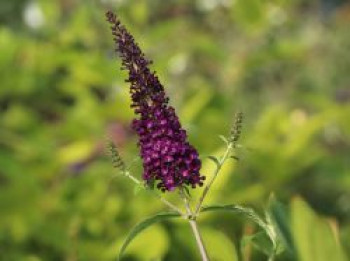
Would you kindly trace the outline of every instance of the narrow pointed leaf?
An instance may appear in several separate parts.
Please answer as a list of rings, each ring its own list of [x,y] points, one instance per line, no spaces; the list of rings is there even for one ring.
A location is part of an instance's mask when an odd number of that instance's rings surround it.
[[[202,207],[201,212],[214,211],[222,211],[235,213],[244,215],[245,217],[249,219],[253,222],[255,223],[264,231],[265,237],[269,239],[271,243],[271,249],[273,249],[273,246],[276,246],[276,240],[272,225],[267,223],[267,222],[258,215],[254,210],[250,208],[244,207],[238,205],[234,205],[230,204],[231,205],[211,205]],[[257,241],[253,243],[257,244]],[[254,246],[257,247],[257,245]],[[271,251],[273,250],[268,251],[271,252]]]
[[[216,165],[218,168],[220,165],[220,163],[218,159],[214,156],[210,156],[212,155],[208,156],[209,159],[213,161]]]
[[[181,217],[179,216],[181,215],[176,212],[162,212],[148,218],[142,221],[135,226],[128,235],[123,244],[121,248],[119,253],[118,260],[121,260],[121,258],[123,254],[127,247],[138,234],[147,228],[155,223],[168,219],[172,218]]]
[[[266,232],[267,226],[263,219],[262,220],[259,216],[253,209],[236,205],[228,204],[230,205],[215,205],[203,206],[201,210],[201,212],[215,211],[220,211],[231,212],[244,215],[245,216],[262,228],[263,228]]]
[[[235,159],[233,160],[239,161],[240,159],[240,158],[234,155],[231,155],[230,158]]]
[[[260,252],[264,253],[265,255],[270,256],[273,252],[273,246],[269,238],[266,234],[265,232],[261,231],[257,233],[252,235],[245,235],[241,240],[241,251],[243,256],[244,254],[244,250],[247,246],[251,245],[252,246]]]
[[[259,232],[255,234],[251,239],[253,246],[259,251],[269,256],[273,255],[274,249],[269,237],[263,232]]]
[[[228,139],[224,136],[223,135],[219,135],[219,138],[226,144],[230,143],[229,142]]]
[[[295,248],[292,237],[292,234],[289,227],[290,221],[287,212],[286,208],[281,203],[276,200],[274,196],[271,196],[269,202],[268,207],[268,211],[272,221],[272,223],[280,238],[285,247],[289,253],[294,255],[295,253]]]
[[[183,187],[184,191],[187,197],[190,198],[192,197],[190,191],[188,187],[184,186]]]

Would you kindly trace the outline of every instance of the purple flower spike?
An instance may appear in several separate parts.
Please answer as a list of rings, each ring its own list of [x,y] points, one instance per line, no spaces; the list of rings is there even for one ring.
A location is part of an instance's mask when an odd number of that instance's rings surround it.
[[[143,160],[143,165],[144,169],[143,178],[149,185],[156,181],[157,188],[163,191],[171,191],[180,186],[188,185],[194,188],[198,185],[202,187],[205,177],[200,175],[199,171],[201,166],[197,150],[187,142],[187,136],[186,131],[182,129],[178,118],[173,107],[168,105],[168,98],[165,93],[164,88],[159,81],[157,76],[148,67],[152,62],[147,60],[134,39],[111,11],[106,13],[107,21],[112,25],[111,28],[116,46],[116,50],[122,60],[122,69],[128,70],[129,76],[126,81],[130,83],[130,92],[132,100],[131,106],[134,110],[138,118],[133,120],[132,127],[137,133],[139,137],[140,154]]]

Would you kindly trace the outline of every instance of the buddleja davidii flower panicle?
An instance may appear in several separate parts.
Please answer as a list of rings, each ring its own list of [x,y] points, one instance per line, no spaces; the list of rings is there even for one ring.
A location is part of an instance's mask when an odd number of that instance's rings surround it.
[[[185,185],[189,185],[194,189],[197,185],[202,186],[205,177],[200,175],[201,162],[196,149],[188,143],[186,131],[182,128],[178,118],[173,107],[168,105],[168,98],[165,93],[164,88],[155,74],[148,67],[152,62],[146,59],[144,54],[136,43],[133,37],[120,22],[114,13],[110,12],[106,13],[107,21],[112,25],[111,28],[116,46],[116,50],[122,60],[122,69],[128,70],[129,74],[127,81],[131,84],[130,91],[132,102],[131,106],[134,110],[138,118],[133,120],[132,127],[137,133],[139,137],[140,154],[143,160],[143,179],[149,184],[156,182],[158,188],[163,191],[171,191],[178,187]]]

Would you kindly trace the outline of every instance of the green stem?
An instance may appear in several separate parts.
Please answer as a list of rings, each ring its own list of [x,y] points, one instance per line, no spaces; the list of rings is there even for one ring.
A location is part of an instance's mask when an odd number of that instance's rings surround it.
[[[231,151],[233,147],[233,143],[229,143],[225,152],[221,159],[220,159],[216,169],[215,170],[213,175],[203,190],[202,194],[195,209],[194,213],[194,217],[197,217],[204,202],[205,198],[207,195],[211,187],[215,180],[223,165],[229,156]]]
[[[199,250],[202,258],[202,261],[209,261],[208,255],[203,242],[202,238],[198,229],[198,228],[197,224],[195,220],[189,220],[190,225],[193,233],[195,237],[197,244]]]
[[[202,238],[198,228],[196,220],[193,218],[194,216],[187,198],[181,187],[180,189],[180,196],[183,198],[186,210],[188,216],[188,220],[195,238],[202,260],[203,261],[209,261],[209,258]]]
[[[129,171],[124,171],[124,173],[123,173],[126,177],[130,179],[135,183],[138,185],[141,185],[141,182],[136,178],[132,175],[131,175]]]
[[[146,190],[149,192],[154,196],[158,198],[160,201],[171,209],[177,212],[182,216],[185,217],[186,215],[183,211],[167,200],[152,190]],[[126,177],[130,179],[136,184],[143,187],[142,184],[143,183],[136,178],[128,171],[124,171],[123,173]]]

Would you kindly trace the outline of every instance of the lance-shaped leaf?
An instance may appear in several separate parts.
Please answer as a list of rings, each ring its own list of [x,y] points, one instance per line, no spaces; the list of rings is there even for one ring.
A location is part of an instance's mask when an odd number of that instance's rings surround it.
[[[131,231],[128,235],[123,244],[121,248],[119,253],[118,260],[120,260],[127,247],[137,235],[150,226],[155,223],[168,219],[173,218],[180,217],[180,214],[176,212],[172,212],[168,211],[170,212],[165,212],[159,213],[144,220],[137,224]]]
[[[292,236],[289,225],[290,223],[289,217],[286,208],[281,203],[277,201],[275,197],[272,195],[269,200],[268,208],[268,212],[272,220],[271,220],[274,227],[279,236],[279,237],[290,254],[294,255],[295,253],[295,247],[293,241]]]
[[[219,135],[219,137],[227,146],[229,143],[228,139],[224,136],[223,135]]]
[[[209,158],[209,159],[213,161],[216,165],[217,169],[218,168],[220,167],[220,163],[218,159],[217,158],[217,157],[211,155],[207,157]]]
[[[216,205],[204,206],[201,210],[201,212],[214,211],[219,211],[230,212],[244,215],[247,218],[258,225],[264,232],[267,237],[268,237],[272,244],[271,249],[274,249],[277,245],[277,241],[274,229],[271,224],[267,222],[257,214],[254,210],[250,208],[244,207],[238,205],[234,205],[230,204],[231,205]]]
[[[259,251],[267,255],[267,256],[271,256],[273,253],[273,246],[270,239],[269,238],[266,234],[265,232],[261,231],[257,233],[252,235],[247,235],[242,238],[241,243],[241,248],[242,250],[248,245],[250,244]],[[242,251],[242,252],[243,253],[245,251]]]
[[[245,216],[255,223],[263,229],[265,230],[268,229],[266,224],[264,220],[259,217],[259,216],[253,209],[236,205],[228,204],[230,205],[218,205],[214,204],[216,205],[203,206],[201,210],[201,212],[215,211],[219,211],[230,212],[241,214]]]

